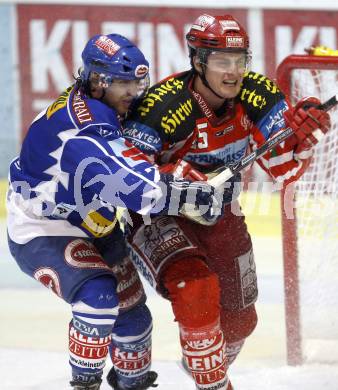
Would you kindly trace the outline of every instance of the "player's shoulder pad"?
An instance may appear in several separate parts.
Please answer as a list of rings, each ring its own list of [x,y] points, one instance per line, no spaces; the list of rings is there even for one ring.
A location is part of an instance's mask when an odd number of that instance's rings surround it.
[[[144,97],[138,103],[134,109],[131,118],[137,120],[137,121],[146,123],[152,127],[156,128],[161,117],[161,113],[163,113],[173,104],[172,101],[176,102],[177,96],[182,94],[187,88],[187,72],[172,75],[152,86]],[[184,99],[183,95],[181,99]]]
[[[257,117],[262,117],[272,109],[279,102],[285,99],[284,95],[273,81],[266,76],[256,72],[247,72],[244,76],[240,92],[239,93],[238,98],[245,108],[249,116]]]
[[[127,120],[123,125],[122,134],[123,132],[123,137],[130,141],[130,142],[145,154],[150,155],[156,154],[160,152],[162,147],[161,139],[158,133],[152,128],[143,123],[133,120]]]

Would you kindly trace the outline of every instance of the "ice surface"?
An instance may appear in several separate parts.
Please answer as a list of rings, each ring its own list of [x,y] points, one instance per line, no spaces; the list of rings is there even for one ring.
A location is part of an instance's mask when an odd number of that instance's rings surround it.
[[[70,389],[68,384],[70,371],[68,364],[67,349],[67,328],[70,317],[70,308],[62,301],[49,291],[24,275],[9,255],[4,239],[5,235],[4,224],[0,222],[0,301],[0,390],[63,390]],[[235,390],[338,390],[338,364],[307,364],[300,367],[286,367],[284,312],[281,253],[279,240],[273,237],[254,237],[254,243],[260,292],[257,307],[260,321],[255,331],[246,343],[240,356],[230,369],[229,374]],[[192,379],[179,367],[180,351],[177,326],[173,319],[169,303],[147,288],[148,302],[154,318],[153,349],[153,369],[159,373],[159,390],[194,390]],[[324,342],[322,354],[331,354]],[[109,390],[108,384],[104,383],[101,390]],[[111,367],[108,363],[107,370]]]

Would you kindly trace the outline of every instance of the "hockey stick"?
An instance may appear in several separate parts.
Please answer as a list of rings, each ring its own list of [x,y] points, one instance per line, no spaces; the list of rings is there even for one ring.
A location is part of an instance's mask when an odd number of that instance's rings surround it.
[[[229,165],[229,166],[220,168],[219,171],[220,173],[208,180],[208,184],[209,184],[215,187],[219,186],[238,173],[262,156],[264,154],[272,149],[293,134],[293,128],[288,127],[275,136],[268,140],[261,146],[238,162]],[[338,94],[333,96],[325,102],[317,107],[319,109],[325,111],[329,110],[338,104]]]

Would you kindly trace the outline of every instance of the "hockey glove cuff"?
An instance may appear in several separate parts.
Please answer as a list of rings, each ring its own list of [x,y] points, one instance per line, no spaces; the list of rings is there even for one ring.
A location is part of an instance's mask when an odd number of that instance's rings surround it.
[[[299,101],[294,108],[289,110],[284,113],[286,124],[294,130],[294,134],[290,139],[291,144],[294,145],[294,149],[295,153],[300,159],[309,157],[312,153],[311,153],[313,146],[319,142],[328,131],[331,125],[329,114],[326,112],[317,108],[321,101],[314,97],[308,97]]]

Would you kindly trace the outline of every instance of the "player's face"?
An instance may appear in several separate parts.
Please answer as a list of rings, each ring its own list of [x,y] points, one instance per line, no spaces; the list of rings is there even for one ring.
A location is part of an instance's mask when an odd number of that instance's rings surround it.
[[[233,98],[239,93],[244,74],[247,68],[247,57],[245,53],[234,53],[214,51],[208,57],[206,68],[206,78],[211,88],[219,95],[225,98]]]
[[[121,115],[123,115],[128,111],[133,100],[139,95],[141,83],[141,80],[119,80],[115,79],[110,85],[109,87],[105,89],[105,94],[102,100],[104,103],[113,108]]]

